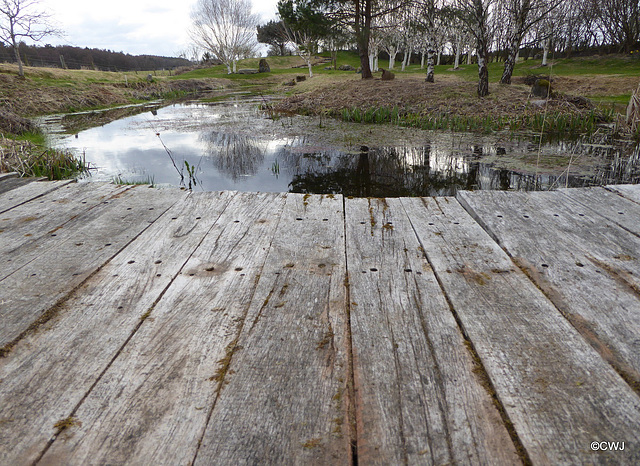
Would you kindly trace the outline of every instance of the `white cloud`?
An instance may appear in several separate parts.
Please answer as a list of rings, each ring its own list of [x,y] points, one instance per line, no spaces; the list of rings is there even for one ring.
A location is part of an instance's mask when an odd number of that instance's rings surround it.
[[[89,2],[85,0],[41,0],[41,6],[47,9],[65,32],[65,38],[47,38],[44,42],[54,45],[69,44],[74,46],[106,49],[134,54],[146,54],[172,56],[187,48],[189,44],[188,30],[190,26],[190,12],[195,0],[179,2],[175,0],[110,0],[103,2]],[[261,15],[264,21],[275,18],[277,0],[252,0],[255,12]]]

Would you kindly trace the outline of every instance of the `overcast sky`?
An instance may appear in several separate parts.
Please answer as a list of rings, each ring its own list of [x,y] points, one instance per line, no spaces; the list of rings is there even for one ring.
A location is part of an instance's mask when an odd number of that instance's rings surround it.
[[[137,55],[144,54],[167,56],[175,56],[188,47],[189,43],[187,31],[190,25],[189,15],[195,0],[108,0],[104,1],[70,0],[40,0],[41,6],[54,16],[52,17],[66,34],[63,38],[48,37],[42,41],[53,45],[66,44],[75,46],[105,49]],[[262,17],[263,23],[276,17],[276,0],[251,0],[254,6],[253,11]]]

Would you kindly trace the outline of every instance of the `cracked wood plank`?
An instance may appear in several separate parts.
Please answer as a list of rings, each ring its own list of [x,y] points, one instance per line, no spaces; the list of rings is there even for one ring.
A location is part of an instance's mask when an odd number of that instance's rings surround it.
[[[346,464],[350,462],[350,440],[346,401],[346,388],[348,379],[347,334],[345,303],[345,253],[342,196],[287,194],[285,207],[246,318],[235,344],[229,348],[230,359],[225,373],[220,373],[221,391],[214,408],[195,461],[196,465],[223,464]]]
[[[0,281],[0,313],[3,317],[3,325],[0,329],[0,346],[10,344],[41,318],[54,306],[134,239],[172,205],[185,195],[163,190],[133,188],[103,201],[109,203],[97,212],[86,211],[86,223],[81,217],[68,234],[61,235],[59,244],[26,264],[11,275]]]
[[[403,207],[398,199],[347,199],[345,215],[350,298],[350,309],[356,397],[358,460],[366,464],[518,464],[519,460],[514,445],[490,395],[478,373],[476,365],[424,254]]]
[[[27,184],[11,190],[7,192],[0,194],[0,214],[8,211],[20,205],[47,194],[71,183],[73,183],[73,180],[65,180],[61,181],[43,181],[31,182]]]
[[[493,192],[461,192],[460,199],[487,230],[527,272],[535,282],[591,344],[633,384],[640,388],[640,280],[640,238],[594,212],[583,204],[566,195],[552,192],[519,193]],[[619,210],[612,203],[611,208],[615,216]]]
[[[124,358],[129,350],[127,343],[145,317],[151,318],[153,306],[174,279],[215,222],[232,196],[228,193],[205,196],[188,196],[169,210],[74,293],[36,333],[30,334],[20,341],[6,357],[0,359],[0,464],[32,464],[46,448],[49,440],[57,435],[56,443],[66,441],[75,427],[69,426],[61,432],[54,426],[57,422],[70,417],[117,355]],[[175,199],[184,195],[173,190],[166,193]],[[118,446],[108,442],[103,447],[117,450]]]
[[[640,458],[640,450],[634,447],[621,452],[593,452],[589,445],[596,439],[614,439],[636,444],[640,427],[640,398],[582,337],[505,253],[453,198],[421,199],[401,199],[426,254],[454,309],[461,325],[483,364],[499,399],[531,461],[535,464],[556,464],[616,462],[636,463]]]
[[[43,458],[43,463],[86,464],[153,464],[190,465],[195,456],[221,381],[217,381],[216,372],[223,371],[227,348],[235,341],[237,329],[245,317],[284,203],[282,194],[239,193],[235,196],[138,331],[73,416],[81,423],[69,429],[71,439],[58,438]]]
[[[13,273],[21,267],[53,248],[57,248],[67,235],[73,232],[73,228],[101,215],[101,208],[108,206],[104,202],[128,189],[105,183],[72,183],[30,202],[21,205],[0,215],[0,253],[2,268],[0,272],[0,281]]]

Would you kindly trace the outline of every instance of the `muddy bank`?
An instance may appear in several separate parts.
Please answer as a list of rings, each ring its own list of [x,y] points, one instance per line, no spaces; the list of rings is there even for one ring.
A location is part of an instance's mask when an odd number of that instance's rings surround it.
[[[0,74],[0,96],[1,102],[0,109],[5,114],[11,113],[23,117],[31,117],[44,114],[72,112],[92,108],[124,104],[134,101],[157,99],[171,93],[180,92],[189,93],[204,92],[221,87],[215,80],[165,80],[148,83],[144,81],[139,81],[128,83],[102,83],[54,84],[39,83],[10,74]]]

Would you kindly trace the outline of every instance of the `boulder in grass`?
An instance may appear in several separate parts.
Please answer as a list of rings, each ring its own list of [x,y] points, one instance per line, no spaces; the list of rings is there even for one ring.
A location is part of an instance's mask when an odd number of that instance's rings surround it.
[[[262,58],[259,63],[259,67],[258,69],[259,73],[266,73],[270,72],[270,67],[266,59]]]
[[[344,64],[346,65],[340,65],[338,68],[338,70],[345,71],[355,71],[355,69],[353,66]]]
[[[382,76],[381,79],[385,81],[389,81],[394,79],[395,78],[395,74],[392,72],[388,70],[381,68],[380,68],[382,72]]]
[[[531,93],[535,96],[544,98],[548,97],[551,93],[551,85],[549,81],[545,79],[537,79],[531,89]]]

